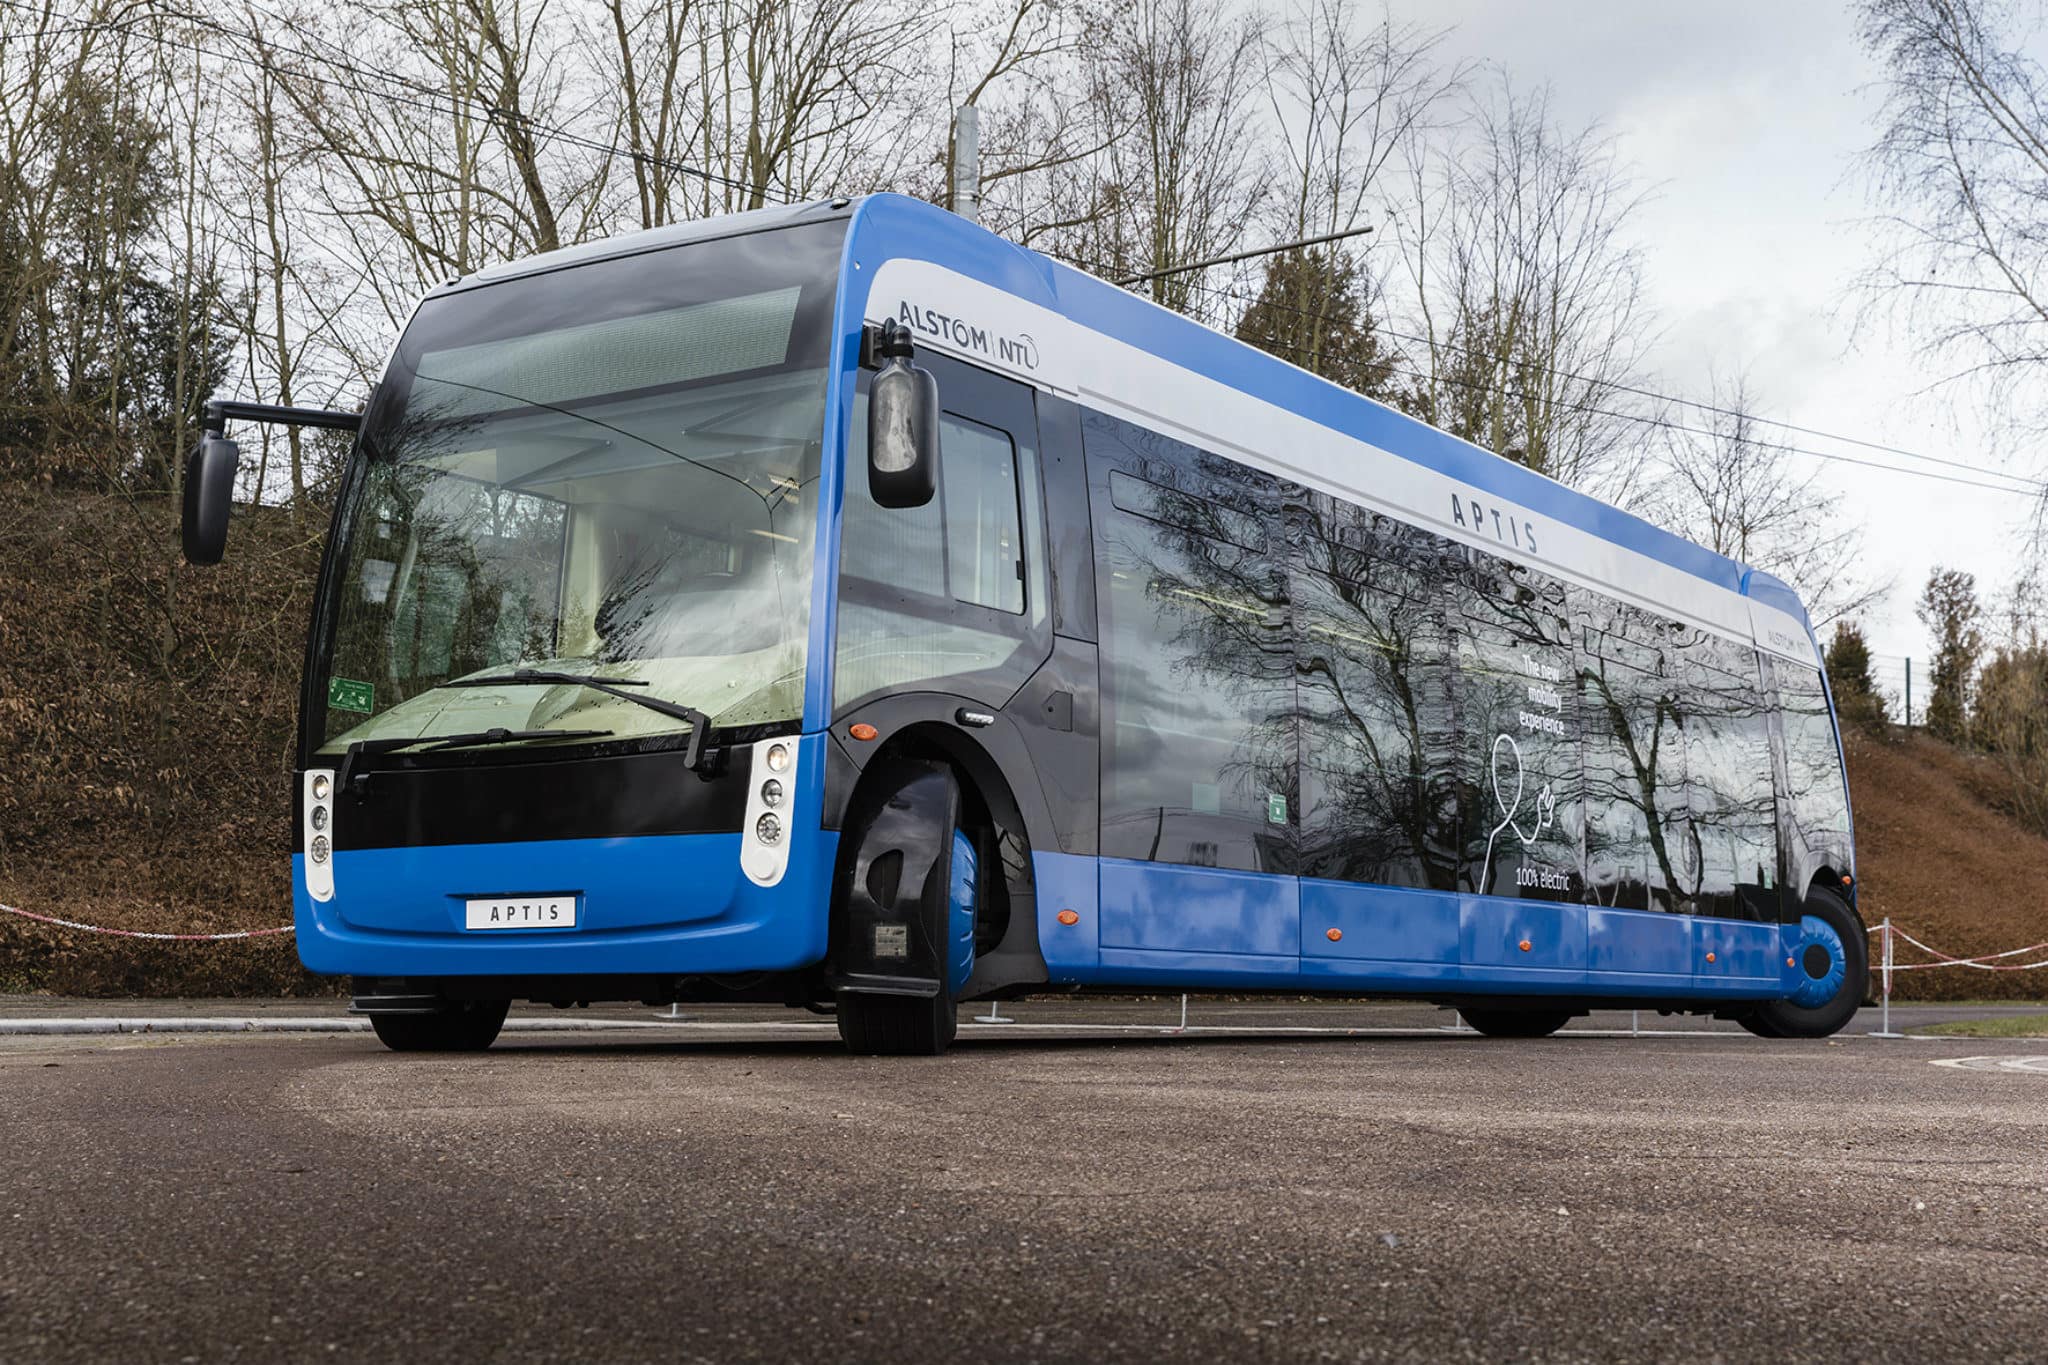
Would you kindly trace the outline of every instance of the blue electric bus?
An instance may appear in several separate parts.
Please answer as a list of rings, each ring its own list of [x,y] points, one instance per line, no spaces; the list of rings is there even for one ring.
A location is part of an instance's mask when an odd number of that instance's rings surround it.
[[[1841,750],[1812,629],[1787,585],[926,204],[888,195],[740,214],[553,252],[445,284],[423,299],[360,416],[216,403],[187,473],[186,554],[220,558],[235,464],[229,421],[303,421],[356,429],[315,597],[300,714],[294,876],[299,953],[312,971],[352,976],[355,1006],[396,1049],[488,1047],[512,1002],[768,1000],[830,1012],[855,1051],[934,1054],[952,1041],[959,1001],[1058,990],[1193,989],[1413,997],[1453,1005],[1484,1034],[1539,1037],[1596,1006],[1711,1013],[1772,1037],[1830,1034],[1858,1008],[1867,978]]]

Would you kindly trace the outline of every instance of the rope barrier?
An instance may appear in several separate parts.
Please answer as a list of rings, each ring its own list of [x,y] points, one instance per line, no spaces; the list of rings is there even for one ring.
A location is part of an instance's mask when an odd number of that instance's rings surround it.
[[[2024,971],[2048,969],[2048,959],[2029,963],[1999,965],[2000,960],[2048,950],[2048,942],[1967,958],[1954,956],[1926,944],[1888,921],[1867,930],[1868,934],[1882,934],[1909,944],[1939,960],[1932,962],[1903,964],[1894,962],[1887,965],[1890,971],[1920,970],[1947,967],[1960,967],[1989,971]]]
[[[294,933],[295,925],[211,934],[181,934],[137,931],[86,924],[31,912],[0,903],[0,912],[29,920],[72,930],[111,936],[154,941],[197,942],[218,942],[266,937]]]

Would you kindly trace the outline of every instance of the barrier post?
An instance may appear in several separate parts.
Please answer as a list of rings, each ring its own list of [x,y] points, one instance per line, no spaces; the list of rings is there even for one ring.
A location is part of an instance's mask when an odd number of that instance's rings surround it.
[[[1880,927],[1881,949],[1881,1018],[1880,1029],[1874,1036],[1882,1038],[1897,1038],[1903,1036],[1892,1031],[1889,1022],[1889,1003],[1892,990],[1892,980],[1894,957],[1893,929],[1888,915],[1882,922]]]

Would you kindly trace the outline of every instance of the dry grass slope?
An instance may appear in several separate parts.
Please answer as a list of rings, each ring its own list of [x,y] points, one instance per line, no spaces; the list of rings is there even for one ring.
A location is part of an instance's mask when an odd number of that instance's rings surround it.
[[[2010,786],[1995,764],[1915,733],[1889,742],[1851,734],[1847,754],[1857,839],[1862,914],[1873,927],[1884,917],[1945,952],[1960,956],[2002,951],[2048,940],[2048,841],[2010,818]],[[1993,972],[1947,969],[1899,973],[1895,979],[1894,999],[2036,999],[2048,997],[2048,972]],[[1899,961],[1925,960],[1917,952],[1901,947]]]

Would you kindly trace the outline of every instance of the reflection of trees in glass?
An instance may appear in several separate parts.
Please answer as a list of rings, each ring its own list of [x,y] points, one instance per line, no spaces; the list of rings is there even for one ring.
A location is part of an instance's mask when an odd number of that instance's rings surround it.
[[[1267,544],[1279,500],[1273,479],[1129,426],[1099,418],[1090,436],[1109,437],[1123,447],[1104,520],[1108,581],[1107,679],[1110,726],[1105,756],[1105,851],[1177,861],[1286,869],[1289,820],[1273,820],[1272,797],[1293,805],[1293,699],[1284,576]]]
[[[1683,799],[1683,714],[1677,697],[1658,674],[1656,654],[1605,633],[1593,633],[1594,648],[1581,652],[1579,678],[1586,720],[1585,800],[1586,804],[1586,858],[1592,892],[1599,903],[1627,908],[1650,908],[1653,899],[1666,901],[1682,880],[1674,864],[1673,827],[1675,814]],[[1648,670],[1632,667],[1609,652],[1650,664]]]
[[[1304,869],[1309,875],[1447,890],[1456,888],[1458,795],[1447,757],[1455,748],[1456,730],[1450,692],[1448,636],[1438,588],[1448,567],[1443,543],[1322,495],[1309,497],[1299,546],[1301,621],[1297,650],[1304,773]]]
[[[1846,871],[1850,840],[1848,799],[1835,731],[1818,671],[1770,658],[1770,677],[1778,693],[1786,764],[1785,807],[1794,838],[1787,852],[1787,875],[1791,886],[1802,892],[1820,869],[1828,865]]]
[[[1468,889],[1546,899],[1576,898],[1582,893],[1579,724],[1573,686],[1572,632],[1563,584],[1542,573],[1477,554],[1459,575],[1460,777],[1465,802],[1463,884]]]
[[[1594,632],[1595,648],[1582,655],[1580,681],[1587,713],[1587,859],[1596,896],[1602,903],[1734,915],[1763,912],[1762,892],[1775,883],[1775,800],[1768,741],[1768,717],[1752,649],[1627,611],[1611,622],[1626,634]],[[1640,642],[1653,632],[1664,641],[1658,650]],[[1753,905],[1740,900],[1743,888],[1751,890]]]

